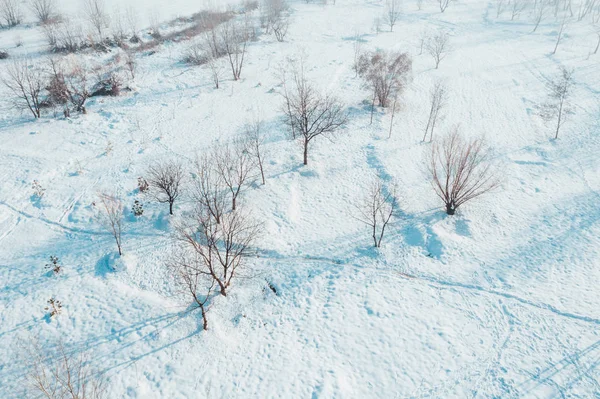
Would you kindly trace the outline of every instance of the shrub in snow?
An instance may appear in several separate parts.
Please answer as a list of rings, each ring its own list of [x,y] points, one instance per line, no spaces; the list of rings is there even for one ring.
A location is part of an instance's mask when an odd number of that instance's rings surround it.
[[[0,19],[4,22],[4,26],[8,27],[12,27],[16,26],[20,24],[22,20],[22,15],[20,3],[18,0],[0,0]]]
[[[143,205],[139,200],[135,200],[132,209],[134,216],[138,217],[142,216],[144,211],[143,206]]]
[[[393,217],[396,206],[395,189],[386,189],[380,177],[376,177],[371,183],[366,191],[364,197],[355,205],[356,209],[356,219],[360,221],[368,226],[374,243],[374,247],[379,248],[385,233],[386,228]]]
[[[143,193],[147,191],[149,187],[149,185],[147,181],[142,177],[138,177],[138,181],[137,179],[138,184],[138,188],[141,193]]]
[[[9,57],[9,53],[5,50],[0,50],[0,58],[1,60],[6,59],[10,58]]]
[[[44,196],[46,190],[45,190],[37,180],[34,180],[32,184],[33,194],[34,197],[39,200],[40,199]]]
[[[61,301],[53,297],[52,297],[47,301],[47,305],[45,309],[45,310],[49,312],[49,316],[52,317],[56,316],[60,314],[62,310],[62,305]]]
[[[122,241],[123,219],[123,206],[121,201],[116,196],[105,194],[100,194],[100,219],[105,228],[110,232],[115,240],[118,250],[119,255],[122,255]]]
[[[57,256],[52,255],[51,257],[50,255],[50,263],[46,264],[45,266],[46,270],[47,270],[55,274],[55,275],[60,273],[61,269],[61,265],[59,264],[59,260]]]

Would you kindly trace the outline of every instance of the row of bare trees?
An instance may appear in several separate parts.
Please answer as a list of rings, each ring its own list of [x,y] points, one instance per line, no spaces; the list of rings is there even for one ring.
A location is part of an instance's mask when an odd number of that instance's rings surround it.
[[[14,96],[14,104],[16,108],[28,110],[36,119],[41,117],[43,109],[47,108],[60,109],[64,117],[69,117],[73,111],[80,113],[86,113],[85,105],[89,97],[93,95],[95,90],[104,95],[118,95],[122,84],[122,78],[117,72],[100,67],[92,68],[69,57],[57,58],[50,57],[45,65],[34,63],[28,59],[17,59],[6,65],[1,81]],[[120,68],[128,70],[130,75],[134,77],[135,65],[135,60],[129,56],[124,59]]]

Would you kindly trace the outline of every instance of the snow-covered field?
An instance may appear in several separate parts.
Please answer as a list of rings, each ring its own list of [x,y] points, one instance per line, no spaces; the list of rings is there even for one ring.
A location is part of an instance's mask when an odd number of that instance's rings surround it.
[[[189,42],[161,44],[154,54],[138,53],[134,90],[117,97],[95,97],[88,102],[88,114],[65,119],[47,115],[34,122],[29,114],[15,110],[4,86],[0,102],[0,398],[23,398],[28,368],[21,344],[35,339],[44,347],[62,341],[71,353],[86,353],[95,368],[106,375],[110,398],[600,398],[600,156],[600,54],[589,55],[595,44],[594,28],[587,21],[569,23],[557,53],[551,56],[560,22],[549,15],[535,32],[528,12],[513,21],[506,14],[496,18],[495,0],[455,0],[443,14],[432,0],[419,12],[414,1],[405,0],[401,19],[391,32],[373,33],[373,20],[384,12],[384,1],[339,0],[329,5],[293,1],[290,31],[283,44],[266,34],[249,46],[241,81],[226,80],[215,90],[207,69],[181,63]],[[175,290],[165,266],[171,252],[175,221],[194,206],[190,195],[175,203],[176,216],[170,218],[167,207],[137,193],[137,181],[156,160],[179,159],[192,171],[196,156],[236,135],[258,114],[267,129],[266,185],[255,184],[242,194],[241,203],[265,224],[257,255],[232,286],[227,297],[214,296],[209,313],[209,329],[203,332],[200,311],[185,312],[191,302]],[[424,160],[430,144],[421,142],[428,111],[430,86],[441,77],[451,90],[447,114],[436,133],[442,135],[458,122],[467,137],[485,137],[504,173],[501,188],[462,207],[455,217],[447,216],[431,187]],[[351,113],[348,125],[331,140],[317,138],[303,167],[301,146],[289,140],[282,118],[278,64],[302,53],[306,56],[306,76],[319,87],[342,98]],[[413,74],[388,139],[391,112],[379,109],[370,125],[369,92],[352,69],[355,32],[360,32],[365,49],[403,50],[413,56]],[[398,185],[400,210],[379,250],[372,248],[368,229],[353,217],[354,205],[374,174]],[[555,141],[552,129],[535,114],[535,105],[547,100],[545,82],[557,74],[560,65],[575,69],[574,112]],[[125,204],[124,254],[117,272],[109,269],[116,245],[99,221],[93,203],[105,191],[117,193]],[[41,30],[33,24],[0,32],[0,43],[12,54],[46,57]],[[436,71],[431,56],[419,53],[419,35],[423,29],[449,31],[453,48]],[[189,0],[153,1],[136,4],[143,16],[157,6],[165,19],[194,13],[209,5]],[[50,277],[43,268],[52,254],[59,257],[64,272]],[[63,313],[51,319],[43,308],[52,296],[62,301]],[[144,216],[137,219],[128,211],[136,198],[144,203]],[[47,189],[41,201],[32,199],[34,179]],[[23,38],[23,47],[13,48],[15,31]],[[85,60],[113,56],[85,53]]]

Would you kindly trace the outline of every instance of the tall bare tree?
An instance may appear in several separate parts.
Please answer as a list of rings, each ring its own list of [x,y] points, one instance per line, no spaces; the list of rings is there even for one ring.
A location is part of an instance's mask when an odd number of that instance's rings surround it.
[[[386,2],[384,14],[383,19],[390,28],[390,32],[392,32],[394,27],[398,21],[401,15],[402,10],[401,9],[402,5],[400,0],[387,0]]]
[[[22,14],[20,2],[17,0],[0,0],[0,19],[4,21],[5,26],[9,27],[13,27],[18,25],[21,23],[23,15]]]
[[[226,200],[226,192],[227,188],[220,173],[219,174],[213,154],[205,154],[196,161],[196,178],[194,182],[194,191],[193,196],[195,201],[208,212],[218,225],[221,221],[222,215],[227,211]]]
[[[533,31],[534,32],[537,30],[540,24],[544,18],[546,14],[547,10],[547,2],[543,0],[539,0],[541,1],[536,2],[536,7],[534,7],[534,21],[535,25]]]
[[[108,27],[110,20],[108,15],[106,11],[104,0],[85,0],[84,7],[84,12],[86,17],[93,27],[98,34],[99,41],[103,39],[103,35],[104,29]]]
[[[443,14],[449,5],[451,0],[438,0],[438,2],[440,9],[440,10]]]
[[[119,255],[122,256],[122,242],[123,220],[123,205],[120,199],[118,199],[115,195],[111,195],[103,193],[99,195],[100,205],[100,212],[101,222],[112,235],[115,240],[118,250]]]
[[[262,123],[259,119],[257,119],[245,125],[245,132],[248,143],[247,150],[250,155],[254,157],[260,172],[263,186],[266,182],[265,180],[264,163],[266,154],[264,149],[265,137],[263,130]]]
[[[314,86],[308,82],[304,74],[304,68],[301,61],[300,65],[293,69],[292,75],[294,83],[294,87],[285,93],[285,109],[289,109],[289,114],[288,125],[295,131],[303,146],[303,161],[304,165],[308,165],[308,151],[309,145],[316,137],[329,135],[340,129],[347,122],[347,115],[341,102],[336,98],[328,94],[324,95],[318,92]]]
[[[36,342],[25,348],[27,358],[30,362],[29,372],[26,377],[28,393],[33,397],[41,397],[47,399],[103,399],[108,397],[106,393],[106,381],[102,375],[90,365],[90,361],[85,353],[78,354],[72,353],[65,348],[62,342],[59,342],[55,349],[51,350]]]
[[[203,329],[208,330],[208,320],[207,315],[209,302],[215,286],[216,281],[205,268],[203,258],[194,250],[190,251],[187,246],[182,246],[178,251],[173,254],[171,259],[167,264],[168,269],[174,278],[177,286],[184,295],[191,297],[195,305],[200,308],[203,320]]]
[[[7,64],[5,76],[2,77],[2,81],[7,88],[15,95],[17,107],[26,107],[35,118],[40,118],[44,91],[47,83],[44,73],[38,67],[33,65],[29,60],[16,60],[11,63]]]
[[[245,17],[243,22],[235,20],[230,20],[224,23],[221,28],[220,31],[223,48],[227,55],[232,72],[233,78],[236,81],[240,79],[245,59],[247,47],[251,38],[251,28],[249,24],[249,18]]]
[[[56,0],[30,0],[29,6],[41,24],[45,24],[56,18],[58,14],[57,9]]]
[[[438,69],[441,62],[446,56],[450,49],[449,42],[449,36],[447,32],[443,31],[439,31],[427,41],[426,45],[426,49],[429,54],[434,58],[435,64],[435,69]]]
[[[439,142],[434,142],[429,159],[429,170],[436,195],[444,202],[447,215],[454,215],[457,209],[467,202],[496,188],[500,185],[500,181],[494,168],[488,160],[489,152],[482,139],[464,139],[456,128]]]
[[[396,205],[395,190],[387,190],[380,177],[375,177],[367,189],[361,201],[356,204],[356,219],[369,226],[374,245],[377,248],[381,247],[381,243],[385,233],[386,228],[394,215]]]
[[[436,126],[437,122],[441,117],[440,113],[447,104],[448,100],[448,92],[446,86],[440,81],[436,81],[430,93],[430,99],[431,103],[429,116],[425,131],[423,138],[424,143],[429,133],[429,141],[431,142],[433,138],[434,130]]]
[[[245,187],[247,181],[251,176],[255,168],[255,161],[248,150],[248,142],[246,137],[241,137],[220,147],[216,150],[214,159],[216,164],[217,169],[224,183],[231,195],[232,203],[232,210],[236,210],[237,200],[239,195]]]
[[[547,82],[548,96],[549,98],[547,102],[541,106],[540,113],[542,117],[547,121],[556,121],[555,139],[557,139],[561,128],[567,120],[567,116],[572,113],[570,102],[574,82],[573,75],[573,71],[561,66],[559,75],[553,79]]]
[[[562,20],[559,31],[557,35],[557,40],[556,40],[554,49],[552,53],[552,54],[556,54],[556,52],[561,41],[563,37],[564,30],[566,25],[567,20],[566,15],[566,13],[564,17]]]
[[[184,171],[182,165],[176,161],[167,161],[169,162],[158,163],[151,165],[148,171],[148,181],[150,188],[150,192],[159,203],[169,203],[169,214],[173,216],[173,204],[181,195],[182,184],[184,177]]]
[[[205,207],[199,206],[195,213],[193,222],[186,226],[179,226],[178,231],[179,239],[192,251],[198,256],[199,262],[195,264],[201,274],[210,276],[217,284],[221,295],[226,296],[232,280],[245,265],[249,256],[253,253],[253,247],[261,232],[261,225],[255,221],[251,216],[238,210],[223,214],[219,224]]]

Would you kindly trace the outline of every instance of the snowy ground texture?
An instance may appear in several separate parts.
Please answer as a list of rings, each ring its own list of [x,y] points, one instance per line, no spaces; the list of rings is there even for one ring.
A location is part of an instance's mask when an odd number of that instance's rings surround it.
[[[333,6],[292,1],[292,26],[284,44],[267,35],[250,45],[241,82],[227,80],[215,91],[206,69],[180,63],[188,43],[165,43],[154,55],[140,54],[134,92],[88,102],[88,114],[65,120],[48,115],[37,121],[10,108],[9,97],[2,86],[0,136],[0,398],[22,398],[27,367],[18,343],[35,338],[44,346],[62,340],[70,352],[85,352],[109,381],[109,398],[600,398],[600,131],[599,126],[600,54],[588,56],[595,44],[593,27],[582,21],[569,24],[557,54],[551,55],[559,23],[549,16],[534,33],[528,12],[513,21],[505,15],[496,18],[495,3],[484,0],[455,0],[442,15],[434,2],[425,0],[422,12],[409,0],[394,32],[373,33],[373,20],[383,13],[383,1],[339,0]],[[164,267],[172,243],[173,223],[165,207],[138,195],[136,181],[154,160],[192,160],[214,143],[235,135],[258,113],[268,129],[267,185],[250,187],[243,195],[242,204],[266,223],[259,254],[232,287],[228,297],[215,297],[209,312],[210,329],[203,332],[199,312],[185,312],[190,302],[175,293]],[[429,88],[438,77],[445,79],[452,93],[447,115],[437,132],[441,133],[460,122],[465,136],[485,136],[506,176],[500,189],[463,207],[455,217],[446,217],[427,179],[423,157],[429,146],[420,142],[427,115]],[[308,79],[343,98],[352,113],[348,126],[331,141],[316,139],[307,167],[302,167],[301,148],[288,140],[281,118],[277,63],[302,52],[306,54]],[[379,112],[369,126],[368,94],[352,70],[354,32],[361,32],[365,48],[406,50],[414,56],[414,75],[388,140],[389,113]],[[352,217],[353,205],[374,173],[399,184],[401,210],[378,252],[372,248],[368,230]],[[147,208],[141,220],[126,214],[123,266],[113,273],[108,267],[115,245],[98,221],[92,203],[103,190],[119,193],[128,209],[138,197]],[[557,140],[533,109],[546,99],[545,80],[557,73],[559,64],[575,69],[574,114]],[[43,37],[34,23],[0,32],[0,44],[14,54],[45,58]],[[419,55],[418,38],[422,29],[450,31],[453,50],[436,71],[429,55]],[[198,12],[200,3],[189,0],[165,1],[140,2],[140,16],[169,2],[164,18]],[[63,302],[63,314],[50,320],[43,309],[51,295]],[[59,256],[64,273],[49,277],[44,269],[50,255]],[[36,179],[47,190],[41,202],[32,201],[31,183]],[[178,215],[192,208],[190,198],[175,204]],[[25,45],[13,48],[17,33]],[[267,288],[267,280],[277,288],[278,296]]]

